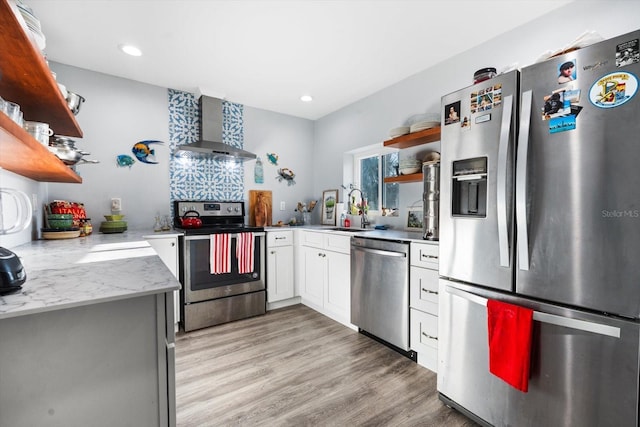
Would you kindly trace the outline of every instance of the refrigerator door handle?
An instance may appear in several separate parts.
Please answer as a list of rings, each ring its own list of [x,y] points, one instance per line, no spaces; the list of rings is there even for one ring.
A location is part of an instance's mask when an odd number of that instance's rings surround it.
[[[517,153],[516,178],[516,219],[519,267],[522,270],[529,270],[529,248],[526,205],[527,199],[527,174],[529,135],[532,105],[532,90],[522,93],[522,104],[520,114],[520,118],[519,135]]]
[[[508,163],[509,143],[511,131],[513,95],[509,95],[504,98],[499,144],[497,167],[497,211],[498,233],[500,264],[501,267],[510,267],[509,228],[507,220],[507,169]]]
[[[533,313],[533,320],[558,326],[570,328],[592,333],[608,336],[616,338],[620,338],[620,328],[603,324],[576,319],[535,311]],[[473,303],[486,306],[488,301],[486,298],[457,289],[447,284],[446,289],[447,293],[461,298]]]

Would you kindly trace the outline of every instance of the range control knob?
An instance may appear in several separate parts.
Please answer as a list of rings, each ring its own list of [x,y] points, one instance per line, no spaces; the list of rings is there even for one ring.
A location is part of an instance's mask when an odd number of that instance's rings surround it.
[[[239,213],[240,212],[240,208],[238,207],[237,207],[234,209],[236,213]]]
[[[227,210],[228,212],[232,212],[233,210],[234,209],[230,206],[226,208],[228,209]]]

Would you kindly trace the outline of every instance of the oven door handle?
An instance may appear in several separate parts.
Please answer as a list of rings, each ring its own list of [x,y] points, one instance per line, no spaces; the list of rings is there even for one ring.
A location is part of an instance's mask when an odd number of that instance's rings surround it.
[[[199,240],[210,239],[211,234],[205,234],[203,235],[186,235],[184,236],[185,240]],[[264,232],[254,232],[254,237],[263,237],[267,234]],[[218,233],[221,234],[230,234],[232,239],[238,237],[236,236],[240,233]]]

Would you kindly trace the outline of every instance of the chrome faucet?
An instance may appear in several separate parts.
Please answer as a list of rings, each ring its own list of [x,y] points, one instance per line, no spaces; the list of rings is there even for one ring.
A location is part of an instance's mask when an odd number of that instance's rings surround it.
[[[351,208],[352,204],[351,199],[352,201],[352,193],[356,191],[360,193],[361,203],[360,202],[361,208],[361,228],[365,229],[367,225],[371,225],[367,217],[365,212],[364,201],[365,200],[362,192],[359,188],[352,187],[352,188],[348,195],[349,205],[349,212],[353,211],[352,210]]]

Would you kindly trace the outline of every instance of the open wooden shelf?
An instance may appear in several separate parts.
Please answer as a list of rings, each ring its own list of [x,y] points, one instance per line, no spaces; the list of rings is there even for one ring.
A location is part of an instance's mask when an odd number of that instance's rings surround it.
[[[0,112],[0,167],[20,175],[37,181],[50,182],[58,182],[81,183],[82,179],[71,169],[22,128],[14,122],[4,113]]]
[[[401,149],[408,148],[420,145],[438,141],[440,140],[440,133],[441,129],[439,125],[438,127],[431,128],[397,137],[390,140],[384,141],[384,146]]]
[[[402,183],[417,182],[421,182],[423,179],[423,173],[414,173],[416,174],[403,175],[391,177],[385,177],[384,180],[385,183]]]
[[[16,6],[7,0],[0,0],[0,54],[0,95],[3,99],[19,104],[25,120],[46,122],[56,134],[82,138],[83,134],[73,114],[68,107],[46,62],[31,40],[17,15]],[[5,113],[0,113],[0,167],[31,179],[41,181],[81,183],[82,179],[28,133],[14,122]]]

